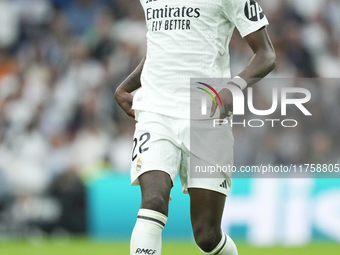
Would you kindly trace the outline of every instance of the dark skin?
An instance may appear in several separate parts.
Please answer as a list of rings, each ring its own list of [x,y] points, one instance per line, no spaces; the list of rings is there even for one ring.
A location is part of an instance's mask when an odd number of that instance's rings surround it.
[[[137,67],[123,82],[116,90],[115,95],[114,95],[117,102],[127,115],[133,117],[134,119],[135,115],[134,111],[132,108],[133,95],[131,93],[141,87],[140,76],[141,78],[141,72],[142,72],[145,61],[145,56]]]
[[[275,59],[276,59],[274,48],[272,44],[268,34],[264,27],[256,32],[252,33],[244,38],[254,53],[253,57],[245,68],[238,76],[247,81],[248,87],[254,84],[264,77],[275,68],[276,63]],[[219,93],[223,106],[220,105],[219,100],[215,99],[220,110],[220,114],[219,118],[223,119],[231,115],[227,112],[233,112],[233,100],[231,92],[227,89],[222,89]],[[215,114],[217,107],[215,104],[212,104],[211,118]],[[240,88],[237,84],[233,83],[229,83],[236,86]]]
[[[210,252],[217,246],[221,239],[221,222],[226,196],[217,192],[204,189],[194,188],[189,188],[191,221],[195,239],[199,247],[206,252]],[[254,55],[244,70],[238,75],[247,81],[248,86],[252,85],[260,79],[264,78],[268,73],[274,69],[276,59],[274,49],[267,32],[266,28],[263,28],[245,37],[246,41],[254,53]],[[144,173],[139,178],[142,195],[142,201],[141,208],[154,210],[162,213],[168,216],[168,208],[170,192],[173,185],[170,177],[167,173],[155,170]],[[137,68],[116,90],[115,97],[118,103],[127,114],[133,117],[134,113],[131,108],[133,96],[130,93],[141,86],[140,81],[140,74],[144,65],[145,57]],[[220,113],[220,119],[224,119],[228,114],[229,111],[233,112],[233,101],[231,92],[227,89],[222,89],[219,94],[223,103],[222,107],[219,103]],[[213,103],[212,116],[217,108]],[[229,84],[237,86],[234,82]]]

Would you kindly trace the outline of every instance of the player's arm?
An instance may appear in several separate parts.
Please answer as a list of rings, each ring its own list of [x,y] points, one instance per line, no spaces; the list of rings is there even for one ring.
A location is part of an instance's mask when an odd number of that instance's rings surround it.
[[[244,38],[254,53],[252,58],[246,67],[238,76],[244,79],[247,83],[247,87],[248,87],[259,81],[259,80],[263,78],[275,68],[276,62],[276,58],[275,51],[265,27],[264,27],[259,30],[244,37]]]
[[[134,111],[132,108],[133,95],[130,93],[141,87],[140,76],[141,78],[141,72],[142,72],[145,61],[145,56],[137,67],[120,85],[116,90],[114,95],[117,102],[120,106],[129,116],[134,117]]]
[[[276,62],[276,57],[274,49],[266,29],[264,26],[263,28],[244,37],[246,41],[254,53],[253,57],[251,59],[248,64],[245,68],[238,76],[242,78],[247,84],[247,87],[252,85],[258,81],[263,78],[275,68]],[[220,119],[223,119],[231,114],[233,110],[233,100],[231,92],[227,89],[222,89],[219,94],[223,102],[223,106],[219,105],[220,113]],[[215,114],[217,106],[213,104],[211,115],[212,116]],[[240,84],[236,82],[231,81],[229,84],[237,86],[241,88]]]

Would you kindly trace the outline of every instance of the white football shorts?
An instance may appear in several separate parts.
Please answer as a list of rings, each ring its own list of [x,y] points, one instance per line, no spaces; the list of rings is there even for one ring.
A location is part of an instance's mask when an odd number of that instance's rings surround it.
[[[233,149],[234,139],[230,125],[213,126],[213,119],[197,120],[190,120],[171,117],[151,112],[136,110],[136,128],[133,143],[131,174],[131,179],[132,185],[139,185],[138,177],[144,173],[149,171],[158,170],[168,173],[174,183],[176,176],[179,174],[182,186],[183,193],[188,193],[188,188],[200,188],[215,191],[227,195],[231,186],[230,174],[222,172],[217,176],[215,166],[233,166]],[[213,168],[216,173],[209,173]]]

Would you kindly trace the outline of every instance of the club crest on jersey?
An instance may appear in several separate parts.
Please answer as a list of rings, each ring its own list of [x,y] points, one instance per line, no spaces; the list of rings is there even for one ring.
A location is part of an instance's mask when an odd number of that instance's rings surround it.
[[[245,5],[244,10],[245,15],[250,21],[254,21],[255,22],[263,19],[264,18],[264,14],[262,9],[258,3],[253,0],[247,0]]]
[[[142,162],[140,158],[137,160],[136,169],[136,171],[140,171],[142,167]]]

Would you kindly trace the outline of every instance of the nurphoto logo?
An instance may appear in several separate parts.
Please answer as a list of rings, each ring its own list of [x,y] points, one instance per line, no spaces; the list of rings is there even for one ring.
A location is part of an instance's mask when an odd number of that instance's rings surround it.
[[[306,116],[313,116],[305,106],[311,99],[311,95],[310,91],[304,88],[292,87],[284,87],[280,88],[280,97],[279,94],[279,89],[275,87],[267,89],[271,91],[272,99],[271,97],[272,104],[270,108],[266,110],[259,110],[254,107],[254,95],[252,87],[247,88],[247,104],[245,104],[246,100],[244,93],[239,87],[229,84],[217,86],[220,89],[229,89],[232,94],[233,100],[233,111],[229,114],[245,116],[245,105],[246,105],[251,113],[257,116],[269,116],[278,110],[276,109],[281,108],[280,116],[287,116],[287,105],[293,105]],[[282,127],[295,127],[298,125],[298,121],[294,119],[250,119],[250,120],[236,123],[229,119],[213,119],[213,124],[214,126],[226,124],[247,126],[252,127],[263,127],[267,121],[273,127],[279,122]],[[202,117],[208,115],[208,94],[216,106],[219,102],[222,107],[223,103],[216,89],[206,83],[200,82],[195,82],[205,87],[195,87],[205,92],[201,98],[201,104],[200,108]],[[299,95],[299,98],[291,98],[293,95]],[[279,106],[279,98],[280,100],[280,107]]]

